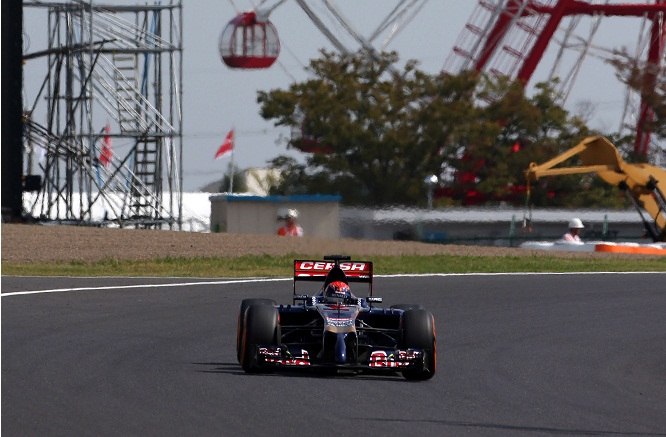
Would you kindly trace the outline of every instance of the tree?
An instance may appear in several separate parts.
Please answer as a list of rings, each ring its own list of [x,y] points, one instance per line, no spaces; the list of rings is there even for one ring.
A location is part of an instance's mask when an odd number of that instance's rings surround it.
[[[415,61],[407,62],[402,72],[395,68],[398,58],[395,53],[383,53],[374,58],[362,53],[356,56],[349,56],[322,51],[322,58],[311,61],[309,69],[314,78],[302,83],[293,84],[290,89],[258,93],[262,117],[276,120],[275,124],[297,129],[301,127],[329,152],[308,155],[305,166],[280,156],[271,164],[281,169],[286,178],[279,191],[299,191],[339,193],[346,204],[387,205],[392,204],[412,205],[425,202],[427,190],[422,181],[426,175],[439,173],[443,157],[450,156],[449,150],[462,125],[475,118],[476,108],[471,97],[477,82],[470,74],[457,77],[430,76],[417,70]],[[303,139],[291,139],[289,147],[303,149]]]
[[[303,150],[320,150],[307,155],[305,164],[281,155],[269,164],[280,170],[283,178],[272,194],[320,193],[340,194],[346,205],[425,205],[427,196],[424,178],[429,175],[454,174],[438,194],[449,196],[451,205],[505,201],[518,205],[524,204],[525,172],[531,162],[543,162],[575,144],[591,133],[582,119],[572,117],[558,104],[552,84],[538,84],[536,94],[528,99],[523,87],[504,78],[495,79],[467,72],[457,75],[428,75],[418,70],[414,61],[407,62],[402,70],[397,69],[398,56],[394,53],[383,53],[374,58],[363,53],[352,56],[321,51],[322,57],[310,62],[311,79],[291,85],[288,90],[259,91],[258,97],[263,117],[304,134],[290,139],[288,147]],[[596,185],[572,176],[543,180],[533,193],[544,205],[563,206]]]
[[[577,143],[590,133],[583,120],[569,116],[568,112],[557,103],[557,96],[554,90],[554,83],[540,83],[535,86],[536,93],[531,97],[526,96],[524,87],[519,82],[511,82],[505,77],[482,77],[477,96],[479,100],[487,102],[477,113],[476,126],[485,126],[483,135],[479,135],[472,141],[460,144],[459,154],[462,158],[453,164],[458,176],[449,192],[464,203],[470,204],[502,202],[519,206],[525,202],[525,171],[532,162],[544,162]],[[580,193],[580,177],[573,176],[543,179],[531,195],[543,206],[563,206]]]
[[[502,200],[511,200],[512,196],[506,191],[514,187],[524,186],[524,170],[528,167],[530,162],[538,161],[554,150],[549,140],[553,136],[565,130],[567,117],[565,111],[555,105],[552,89],[543,85],[536,86],[542,92],[530,100],[525,95],[524,88],[517,82],[509,82],[507,77],[494,78],[484,77],[479,92],[479,99],[489,102],[479,114],[479,122],[494,126],[493,132],[480,141],[465,145],[467,161],[477,166],[479,161],[484,163],[483,171],[478,171],[479,177],[475,188],[482,193],[483,201]]]

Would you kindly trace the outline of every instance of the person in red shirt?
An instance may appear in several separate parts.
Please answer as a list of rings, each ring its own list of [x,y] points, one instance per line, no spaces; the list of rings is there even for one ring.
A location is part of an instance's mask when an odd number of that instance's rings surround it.
[[[298,216],[298,211],[294,209],[289,209],[284,217],[285,225],[279,229],[278,228],[277,234],[283,236],[295,236],[299,237],[303,236],[303,229],[297,224],[296,220]]]

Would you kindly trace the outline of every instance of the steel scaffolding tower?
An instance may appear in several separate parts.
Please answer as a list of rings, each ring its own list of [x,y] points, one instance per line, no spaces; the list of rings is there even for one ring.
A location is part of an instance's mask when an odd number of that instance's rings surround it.
[[[74,0],[67,2],[23,2],[24,7],[47,12],[48,47],[44,50],[23,55],[26,63],[41,59],[47,67],[44,80],[33,104],[24,109],[24,135],[27,169],[24,174],[41,174],[41,182],[27,202],[30,215],[39,219],[86,224],[110,224],[141,227],[180,227],[182,214],[182,0],[163,1],[150,5],[106,5]]]

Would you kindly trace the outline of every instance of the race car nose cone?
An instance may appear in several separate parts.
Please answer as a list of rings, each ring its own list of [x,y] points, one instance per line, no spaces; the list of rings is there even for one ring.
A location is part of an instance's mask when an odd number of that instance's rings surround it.
[[[336,342],[335,347],[335,360],[336,364],[344,364],[346,361],[346,351],[345,334],[337,334]]]

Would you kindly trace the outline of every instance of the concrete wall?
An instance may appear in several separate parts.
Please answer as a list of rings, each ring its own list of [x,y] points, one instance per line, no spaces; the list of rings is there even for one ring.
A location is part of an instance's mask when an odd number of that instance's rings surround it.
[[[389,209],[339,208],[339,196],[258,196],[218,194],[211,196],[210,228],[211,232],[274,234],[284,223],[277,220],[278,210],[295,207],[299,212],[298,221],[307,236],[326,238],[348,238],[372,240],[392,240],[401,239],[433,242],[499,246],[518,246],[524,241],[556,241],[567,231],[567,223],[571,217],[580,217],[586,227],[581,234],[584,241],[646,242],[644,228],[639,215],[635,210],[620,211],[532,209],[532,231],[522,229],[524,209],[494,208],[450,208],[430,210],[393,208]]]
[[[526,240],[557,240],[566,232],[569,219],[573,217],[580,217],[586,227],[581,234],[582,238],[588,240],[624,241],[643,242],[644,228],[639,215],[635,210],[621,211],[577,210],[532,210],[532,231],[522,228],[524,213],[523,209],[477,208],[453,208],[430,210],[406,209],[395,208],[380,210],[357,208],[342,208],[340,219],[341,237],[346,238],[382,240],[393,240],[398,239],[428,241],[432,242],[503,246],[516,246]]]
[[[284,223],[278,220],[278,211],[286,208],[297,209],[299,213],[297,221],[303,229],[305,236],[339,239],[339,205],[340,197],[328,195],[267,196],[255,196],[224,194],[210,195],[211,207],[211,215],[210,228],[211,232],[247,233],[256,234],[275,234]]]

